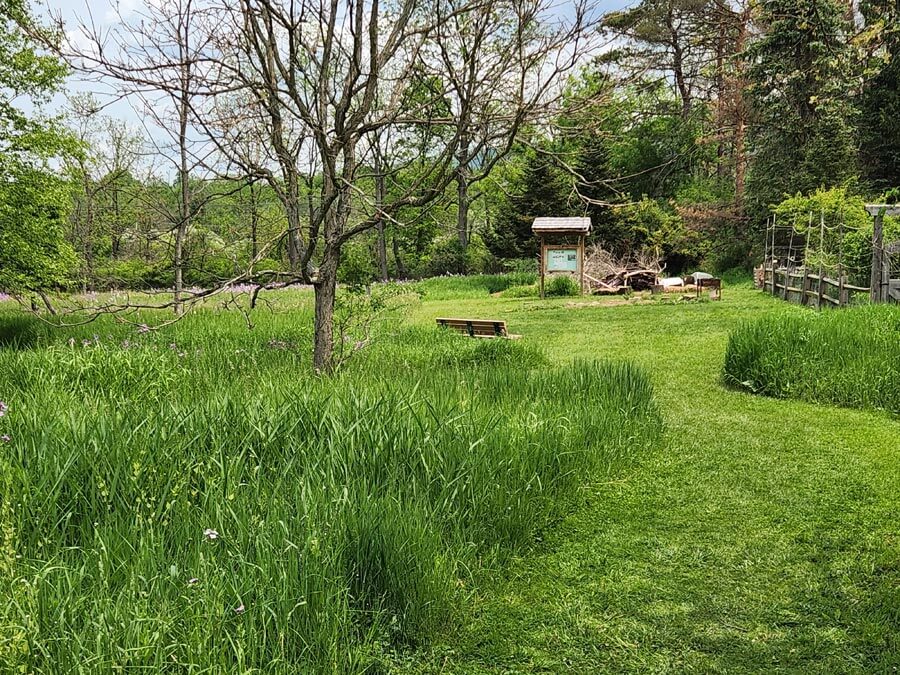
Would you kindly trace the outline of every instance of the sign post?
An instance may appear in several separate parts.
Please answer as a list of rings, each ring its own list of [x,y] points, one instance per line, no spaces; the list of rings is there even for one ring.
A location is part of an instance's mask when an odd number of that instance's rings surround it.
[[[585,236],[590,232],[591,222],[589,218],[536,218],[531,230],[540,238],[540,297],[545,298],[545,282],[547,275],[564,274],[578,277],[580,290],[584,294],[584,284]]]

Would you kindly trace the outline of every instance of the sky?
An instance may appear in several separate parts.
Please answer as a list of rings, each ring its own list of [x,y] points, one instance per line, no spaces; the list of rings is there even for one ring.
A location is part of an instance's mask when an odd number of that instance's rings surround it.
[[[126,20],[150,0],[35,0],[35,8],[38,14],[46,16],[61,16],[70,36],[77,36],[79,23],[94,24],[101,29],[113,25],[120,15]],[[103,96],[103,87],[96,82],[79,81],[77,77],[72,77],[66,88],[69,93],[89,91],[97,93],[102,102],[108,104],[103,113],[111,117],[124,120],[132,126],[140,127],[142,121],[138,106],[127,100],[112,101],[110,96]],[[597,15],[625,8],[630,5],[635,4],[636,0],[593,0],[592,6]],[[558,12],[564,16],[572,14],[574,3],[558,0]],[[51,108],[57,111],[62,110],[66,100],[64,95],[59,95],[53,102]]]

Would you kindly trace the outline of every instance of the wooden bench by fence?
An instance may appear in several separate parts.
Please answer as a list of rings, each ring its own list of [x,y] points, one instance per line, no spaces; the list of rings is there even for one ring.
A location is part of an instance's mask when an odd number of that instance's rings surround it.
[[[489,338],[499,337],[504,338],[516,338],[520,336],[508,334],[506,322],[501,320],[490,320],[447,318],[437,318],[436,321],[438,326],[464,334],[470,337]]]
[[[701,296],[704,289],[708,289],[710,292],[710,299],[721,299],[721,279],[717,278],[696,279],[696,293],[697,297]]]

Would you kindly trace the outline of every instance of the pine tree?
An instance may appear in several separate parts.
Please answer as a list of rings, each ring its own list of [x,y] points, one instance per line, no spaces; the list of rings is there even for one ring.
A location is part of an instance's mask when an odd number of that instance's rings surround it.
[[[852,181],[857,175],[856,111],[853,102],[853,57],[847,39],[850,27],[846,3],[835,0],[765,0],[759,7],[757,21],[763,33],[748,49],[751,62],[749,73],[751,102],[756,119],[750,136],[754,160],[748,179],[748,206],[757,219],[762,218],[769,204],[779,201],[787,193],[808,192],[820,187],[831,187]]]
[[[879,72],[866,83],[860,99],[861,164],[866,178],[878,189],[900,187],[900,134],[897,129],[900,118],[900,3],[895,0],[869,0],[860,5],[867,27],[874,29],[874,36],[877,41],[876,58]]]

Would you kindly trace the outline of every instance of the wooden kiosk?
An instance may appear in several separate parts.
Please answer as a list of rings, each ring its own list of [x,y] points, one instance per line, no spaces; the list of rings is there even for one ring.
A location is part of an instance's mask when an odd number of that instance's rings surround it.
[[[582,293],[584,293],[584,271],[585,239],[591,229],[591,218],[575,217],[538,217],[533,222],[532,231],[540,239],[540,297],[544,298],[545,279],[547,275],[564,274],[577,278]]]

